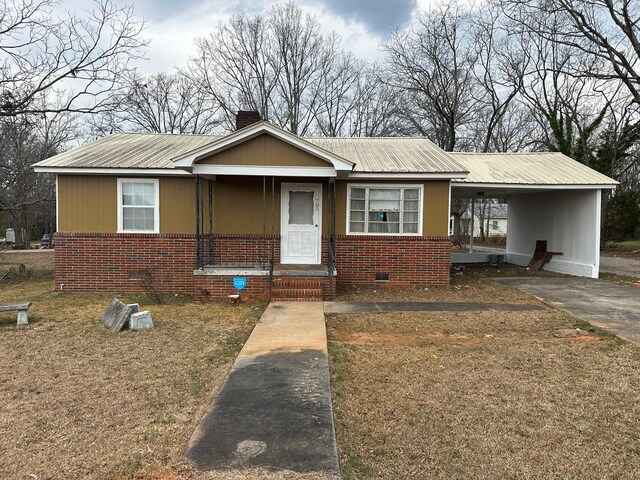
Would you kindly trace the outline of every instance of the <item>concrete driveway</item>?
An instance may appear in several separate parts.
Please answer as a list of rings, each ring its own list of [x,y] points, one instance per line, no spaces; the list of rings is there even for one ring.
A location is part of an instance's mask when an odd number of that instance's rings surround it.
[[[640,260],[631,258],[600,256],[600,272],[610,273],[623,276],[640,278]]]
[[[606,281],[581,278],[550,278],[540,277],[518,278],[492,278],[495,283],[512,286],[542,299],[546,303],[582,318],[597,326],[608,330],[620,337],[636,342],[640,342],[640,288],[623,285],[617,285]]]

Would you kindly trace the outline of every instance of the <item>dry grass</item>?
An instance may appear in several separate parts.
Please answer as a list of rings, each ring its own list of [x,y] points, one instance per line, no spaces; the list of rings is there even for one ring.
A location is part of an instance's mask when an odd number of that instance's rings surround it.
[[[636,478],[640,468],[640,348],[605,336],[575,330],[576,325],[586,329],[583,321],[549,308],[541,312],[415,313],[336,315],[328,318],[334,399],[343,478],[537,478],[562,479],[585,478]],[[495,302],[494,293],[500,293],[500,301],[523,302],[521,293],[468,279],[465,295],[443,292],[432,299],[481,299]]]
[[[31,270],[35,277],[46,278],[52,275],[54,266],[54,250],[41,250],[29,252],[6,250],[0,250],[0,277],[8,270],[12,267],[18,267],[21,263]]]
[[[487,275],[499,276],[495,270],[481,269],[480,274],[475,270],[471,270],[464,275],[451,277],[451,286],[420,288],[398,288],[388,287],[383,284],[376,286],[354,286],[341,291],[338,300],[359,301],[434,301],[457,302],[493,302],[528,303],[532,300],[530,296],[514,288],[485,282],[478,282],[479,276],[485,274],[483,270],[487,270]],[[504,276],[512,276],[515,267],[509,270],[501,269],[500,273]]]
[[[33,473],[38,479],[145,478],[204,478],[185,463],[183,454],[191,434],[221,385],[234,359],[263,310],[262,304],[233,306],[217,303],[199,303],[185,297],[171,297],[162,305],[150,305],[144,295],[124,295],[122,301],[137,301],[152,313],[156,327],[153,331],[109,333],[99,320],[111,297],[107,295],[84,295],[52,292],[53,282],[49,279],[0,285],[0,303],[31,299],[30,326],[15,327],[15,314],[0,316],[0,404],[0,452],[0,479],[23,479]],[[227,478],[237,478],[232,472]]]

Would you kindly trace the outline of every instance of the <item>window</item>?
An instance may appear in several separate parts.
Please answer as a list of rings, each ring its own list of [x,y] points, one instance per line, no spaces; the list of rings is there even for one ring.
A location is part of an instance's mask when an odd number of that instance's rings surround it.
[[[492,228],[493,230],[497,230],[498,228],[498,222],[497,220],[493,220],[492,223]]]
[[[125,232],[154,233],[159,233],[159,191],[157,179],[118,179],[118,232]]]
[[[421,234],[422,204],[422,186],[395,186],[391,187],[379,186],[349,185],[348,214],[348,234],[382,234],[415,235]]]

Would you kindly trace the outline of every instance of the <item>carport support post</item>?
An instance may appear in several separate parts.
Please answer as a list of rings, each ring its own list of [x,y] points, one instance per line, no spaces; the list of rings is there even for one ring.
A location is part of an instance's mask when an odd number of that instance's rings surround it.
[[[471,200],[471,213],[470,218],[469,249],[469,253],[473,253],[474,228],[475,204],[475,200],[473,197]]]

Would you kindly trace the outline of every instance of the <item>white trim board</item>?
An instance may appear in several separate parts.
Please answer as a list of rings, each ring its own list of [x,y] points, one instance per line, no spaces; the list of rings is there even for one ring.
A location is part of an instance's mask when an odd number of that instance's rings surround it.
[[[484,188],[489,189],[494,188],[517,189],[530,189],[553,190],[582,189],[615,189],[618,185],[606,184],[519,184],[497,183],[476,183],[458,182],[453,179],[453,188]]]
[[[360,179],[395,180],[405,180],[428,179],[441,179],[445,180],[456,179],[466,179],[469,174],[464,172],[442,173],[439,172],[435,173],[421,173],[419,172],[411,173],[391,172],[379,173],[357,172],[353,172],[348,175],[348,179]]]
[[[336,170],[332,167],[292,167],[270,166],[236,165],[223,165],[195,164],[192,169],[192,173],[200,175],[228,175],[251,176],[298,177],[336,177]]]
[[[190,173],[180,169],[156,169],[134,168],[84,168],[62,167],[33,167],[35,173],[51,173],[58,174],[81,175],[119,175],[146,176],[194,176]]]

